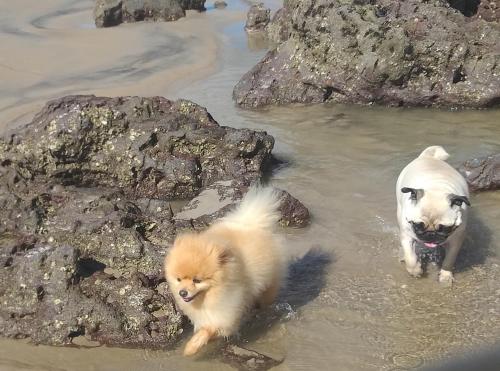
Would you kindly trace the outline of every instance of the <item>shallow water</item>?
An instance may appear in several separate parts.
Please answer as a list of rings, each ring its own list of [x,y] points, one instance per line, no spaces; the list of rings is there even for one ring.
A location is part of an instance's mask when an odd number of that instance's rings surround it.
[[[442,144],[452,156],[450,162],[455,165],[468,158],[500,151],[500,111],[448,111],[429,109],[394,109],[337,105],[280,107],[257,112],[237,109],[231,102],[232,88],[238,79],[258,61],[264,51],[242,31],[245,3],[233,0],[228,10],[194,14],[179,23],[125,25],[112,30],[94,30],[89,25],[91,1],[46,1],[43,6],[34,0],[23,0],[31,9],[12,11],[12,17],[0,18],[0,76],[3,83],[0,87],[0,122],[12,128],[39,109],[45,100],[67,93],[162,95],[188,98],[206,107],[222,125],[263,129],[276,137],[275,154],[287,163],[272,178],[273,183],[288,190],[307,205],[314,216],[310,228],[285,232],[290,255],[301,259],[292,268],[289,285],[282,295],[277,308],[254,316],[242,330],[241,341],[245,346],[285,361],[275,370],[407,370],[417,368],[443,356],[474,349],[500,340],[500,193],[486,193],[472,197],[473,207],[469,237],[457,263],[456,282],[452,289],[440,287],[436,281],[437,269],[431,265],[427,276],[418,280],[409,277],[397,258],[398,249],[394,190],[396,177],[403,166],[428,145]],[[42,347],[9,340],[0,340],[0,370],[218,370],[231,369],[217,358],[217,344],[205,356],[193,361],[180,358],[178,350],[160,351],[114,349],[103,347],[89,349]],[[71,46],[81,50],[70,63],[53,56]],[[2,68],[6,61],[15,68],[40,72],[36,79],[24,72],[9,72]],[[103,37],[113,45],[108,54],[94,54]],[[47,56],[43,63],[32,59],[33,53]],[[123,40],[133,40],[131,49],[121,47]],[[61,3],[68,12],[55,13]],[[199,25],[204,32],[194,32]]]

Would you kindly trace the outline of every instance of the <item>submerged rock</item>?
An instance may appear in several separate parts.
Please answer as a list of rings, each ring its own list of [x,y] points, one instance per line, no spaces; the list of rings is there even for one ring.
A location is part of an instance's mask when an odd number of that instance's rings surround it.
[[[235,180],[249,184],[260,178],[271,157],[274,139],[265,133],[219,126],[204,108],[185,100],[171,101],[164,98],[69,96],[48,103],[32,122],[18,132],[0,140],[0,302],[0,335],[17,338],[29,338],[36,343],[67,344],[77,337],[108,344],[147,347],[162,347],[178,340],[186,323],[182,315],[177,311],[163,278],[162,261],[179,227],[178,204],[219,183],[231,185]]]
[[[491,107],[500,105],[500,29],[497,23],[490,23],[475,14],[469,17],[442,1],[391,1],[385,0],[348,2],[336,0],[320,1],[312,0],[306,1],[290,0],[285,2],[285,8],[269,26],[271,39],[283,42],[237,82],[232,95],[238,106],[257,107],[276,104],[337,102],[367,104],[376,103],[393,106]]]
[[[261,353],[234,345],[227,345],[222,349],[223,359],[224,362],[242,371],[264,371],[272,369],[281,364],[284,360],[277,360]]]
[[[94,16],[96,27],[108,27],[115,26],[124,22],[134,22],[146,20],[159,21],[174,21],[185,16],[185,11],[193,9],[201,11],[205,10],[204,4],[206,0],[96,0],[94,11]]]
[[[222,9],[227,7],[227,3],[225,1],[221,0],[218,0],[214,2],[214,7],[217,9]]]
[[[466,179],[469,186],[472,191],[483,191],[500,189],[500,154],[497,154],[473,159],[464,162],[459,169]]]
[[[258,3],[260,4],[255,4],[251,6],[247,14],[247,20],[245,26],[245,30],[248,32],[253,32],[264,31],[270,20],[270,14],[271,10],[265,7],[263,3]]]

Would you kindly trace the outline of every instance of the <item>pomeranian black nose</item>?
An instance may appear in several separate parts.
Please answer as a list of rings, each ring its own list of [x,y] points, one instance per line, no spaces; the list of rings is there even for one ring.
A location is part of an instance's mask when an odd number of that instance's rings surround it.
[[[188,292],[185,290],[180,290],[179,293],[180,296],[184,298],[188,295]]]

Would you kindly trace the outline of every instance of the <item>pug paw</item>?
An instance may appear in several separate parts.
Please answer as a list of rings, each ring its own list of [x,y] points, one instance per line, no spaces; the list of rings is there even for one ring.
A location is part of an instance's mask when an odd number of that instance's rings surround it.
[[[417,264],[413,266],[408,266],[407,264],[406,268],[409,274],[414,277],[418,278],[422,276],[423,272],[423,270],[420,263],[417,263]]]
[[[439,282],[442,284],[446,286],[451,286],[454,280],[453,273],[450,271],[448,271],[441,269],[439,273]]]

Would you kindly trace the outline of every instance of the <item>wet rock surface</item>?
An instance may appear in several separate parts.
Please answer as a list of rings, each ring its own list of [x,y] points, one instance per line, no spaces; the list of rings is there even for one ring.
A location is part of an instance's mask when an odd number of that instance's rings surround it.
[[[483,191],[500,189],[500,154],[496,154],[488,156],[472,159],[467,161],[460,166],[459,170],[464,176],[472,191]]]
[[[276,12],[273,16],[271,20],[268,24],[266,28],[266,33],[269,40],[276,45],[288,40],[292,32],[290,19],[291,15],[289,9],[285,7],[283,7]]]
[[[7,337],[28,338],[37,343],[66,345],[78,337],[113,345],[162,347],[178,340],[186,322],[175,306],[163,277],[162,260],[178,229],[184,227],[176,212],[183,203],[217,184],[224,184],[226,193],[240,194],[244,189],[232,185],[235,180],[248,184],[260,178],[270,159],[274,141],[267,133],[220,126],[204,108],[185,100],[171,101],[164,98],[69,96],[51,102],[23,129],[0,140],[0,321],[0,334]],[[303,210],[299,208],[290,215],[302,215]],[[203,221],[207,226],[214,218]]]
[[[233,97],[238,105],[248,108],[293,103],[311,103],[334,102],[366,104],[375,103],[392,106],[492,107],[500,105],[500,28],[497,22],[487,22],[494,16],[479,16],[486,9],[484,4],[477,7],[474,15],[465,7],[464,14],[442,1],[390,1],[386,0],[347,2],[343,1],[292,0],[285,2],[284,9],[271,24],[269,33],[271,40],[281,41],[277,48],[271,51],[255,67],[242,77],[234,89]]]
[[[95,23],[97,27],[109,27],[118,25],[125,22],[135,22],[147,20],[158,21],[174,21],[185,16],[185,10],[194,10],[205,11],[204,4],[205,0],[96,0],[94,12]]]
[[[229,211],[235,207],[247,191],[250,184],[247,182],[242,182],[238,180],[231,181],[219,181],[205,188],[198,196],[194,198],[177,213],[174,217],[174,223],[177,229],[188,229],[201,230],[212,224],[212,222],[222,217]],[[280,225],[287,227],[304,227],[309,223],[310,217],[308,209],[298,200],[285,191],[277,189],[280,195],[281,202],[280,207],[281,214]]]
[[[251,6],[247,14],[247,20],[245,26],[245,30],[248,32],[254,32],[265,31],[266,27],[270,21],[270,9],[265,7],[263,3],[258,3],[260,4],[255,4]]]
[[[487,0],[480,0],[477,10],[476,17],[481,18],[487,21],[492,22],[500,22],[500,0],[491,1]]]

